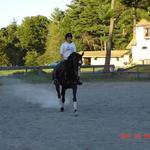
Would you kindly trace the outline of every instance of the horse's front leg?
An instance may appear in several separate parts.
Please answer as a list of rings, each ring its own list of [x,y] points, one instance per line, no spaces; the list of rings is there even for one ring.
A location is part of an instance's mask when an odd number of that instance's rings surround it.
[[[62,86],[61,95],[61,102],[60,111],[64,111],[64,107],[65,99],[65,93],[66,89]]]
[[[77,85],[74,85],[72,89],[73,89],[73,100],[74,112],[77,112],[77,100],[76,96],[77,92]]]
[[[56,83],[54,83],[56,88],[58,99],[62,98],[61,97],[60,92],[60,86],[58,82],[58,81],[55,80],[54,82]]]

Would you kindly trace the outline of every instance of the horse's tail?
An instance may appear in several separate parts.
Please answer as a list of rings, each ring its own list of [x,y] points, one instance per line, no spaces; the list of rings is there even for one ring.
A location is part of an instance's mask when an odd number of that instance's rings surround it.
[[[57,93],[59,99],[61,97],[60,92],[60,85],[58,80],[56,76],[56,69],[54,69],[52,73],[52,82],[54,83]]]

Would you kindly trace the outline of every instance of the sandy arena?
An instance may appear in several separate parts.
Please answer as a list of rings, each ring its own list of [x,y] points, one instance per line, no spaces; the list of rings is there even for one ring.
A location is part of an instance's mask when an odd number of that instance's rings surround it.
[[[150,134],[150,82],[134,82],[136,81],[128,82],[92,82],[84,83],[84,85],[79,87],[77,96],[78,100],[79,116],[75,117],[73,113],[72,91],[68,89],[66,99],[65,112],[58,112],[58,101],[54,87],[51,83],[43,84],[31,84],[15,79],[9,79],[0,77],[0,150],[150,150],[150,136],[146,138],[145,134]],[[119,137],[125,133],[129,133],[130,137]]]

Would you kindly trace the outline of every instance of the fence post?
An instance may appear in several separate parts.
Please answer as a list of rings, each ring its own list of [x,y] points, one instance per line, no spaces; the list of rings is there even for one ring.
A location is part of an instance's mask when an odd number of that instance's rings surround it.
[[[42,69],[39,65],[37,68],[38,71],[38,75],[41,76],[42,74]]]
[[[27,72],[27,66],[25,70],[26,70],[26,74]]]
[[[139,66],[137,64],[137,78],[138,80],[140,76],[139,75]]]
[[[95,67],[93,67],[93,74],[95,71]]]

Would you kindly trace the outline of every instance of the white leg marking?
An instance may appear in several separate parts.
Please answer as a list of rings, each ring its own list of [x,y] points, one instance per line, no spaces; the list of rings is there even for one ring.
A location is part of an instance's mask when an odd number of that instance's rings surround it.
[[[75,110],[77,110],[77,102],[75,102],[73,103],[74,109]]]
[[[59,107],[61,107],[59,108],[64,107],[64,103],[63,105],[61,98],[59,98]]]

